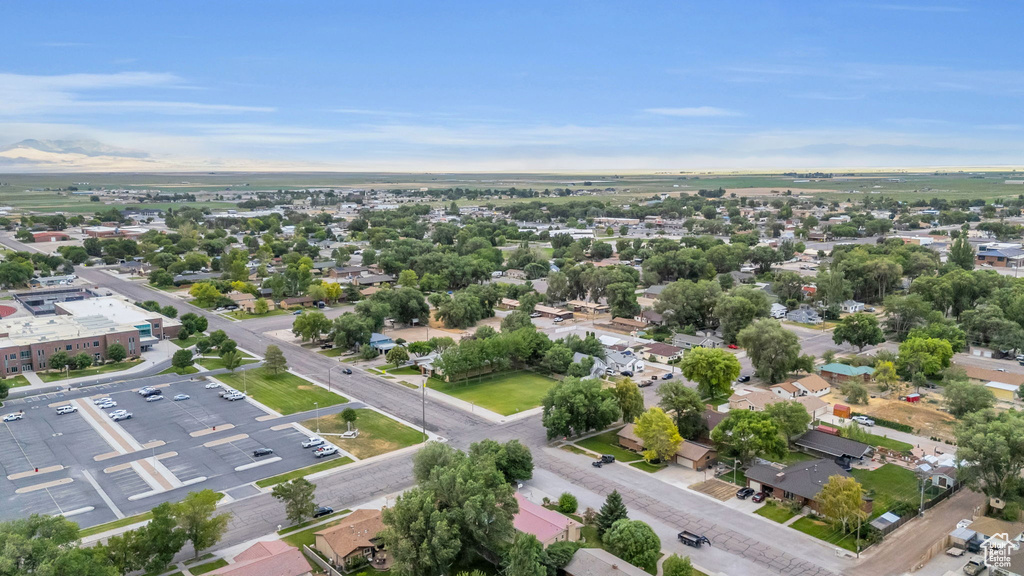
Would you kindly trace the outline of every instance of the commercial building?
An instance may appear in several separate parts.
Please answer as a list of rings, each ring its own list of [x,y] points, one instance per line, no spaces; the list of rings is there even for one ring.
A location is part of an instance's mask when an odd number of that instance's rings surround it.
[[[0,320],[0,360],[5,375],[46,369],[51,355],[62,351],[72,356],[84,353],[89,354],[96,362],[106,358],[106,350],[114,343],[122,344],[129,356],[138,356],[143,349],[139,329],[130,324],[120,324],[99,315],[79,317],[62,315],[46,318],[27,319],[23,318]]]
[[[177,337],[182,324],[177,320],[166,317],[161,314],[143,309],[121,298],[112,296],[85,300],[68,301],[55,304],[55,311],[58,316],[72,316],[78,318],[85,318],[99,316],[107,319],[114,324],[131,326],[139,332],[142,346],[147,348],[161,339]]]
[[[35,316],[55,314],[55,304],[63,302],[90,299],[98,295],[90,290],[83,288],[65,288],[61,289],[47,290],[17,293],[13,295],[14,299]]]

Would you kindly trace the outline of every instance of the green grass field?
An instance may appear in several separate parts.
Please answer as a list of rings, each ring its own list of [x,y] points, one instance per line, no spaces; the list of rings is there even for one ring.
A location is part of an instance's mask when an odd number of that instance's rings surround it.
[[[843,548],[850,551],[856,552],[856,539],[853,534],[843,534],[841,530],[837,530],[825,522],[811,517],[804,517],[790,524],[792,528],[836,546]]]
[[[217,375],[217,379],[238,390],[245,391],[257,401],[284,415],[313,410],[317,406],[313,403],[318,403],[320,408],[348,402],[348,400],[323,388],[293,374],[286,372],[276,375],[270,374],[266,369],[260,368],[240,372]]]
[[[221,369],[225,367],[222,359],[218,358],[203,358],[198,360],[198,364],[209,370],[214,370]],[[241,364],[242,366],[255,363],[259,360],[252,359],[242,359]]]
[[[264,488],[326,470],[342,466],[354,461],[347,457],[341,457],[319,462],[314,465],[302,468],[283,474],[267,478],[256,482],[257,486]]]
[[[782,524],[797,514],[785,506],[780,506],[775,502],[770,500],[754,512],[756,514]]]
[[[288,311],[280,308],[275,308],[277,309],[271,310],[264,314],[254,314],[246,312],[242,310],[238,310],[226,313],[225,316],[238,320],[244,320],[262,318],[288,314]]]
[[[410,366],[387,371],[389,375],[403,376],[417,376],[421,375],[420,369]]]
[[[624,448],[619,445],[617,433],[622,428],[617,429],[599,434],[576,442],[578,446],[588,449],[599,454],[608,454],[614,456],[618,460],[624,462],[634,462],[641,459],[640,455]]]
[[[199,370],[194,366],[188,366],[183,368],[179,368],[171,367],[164,370],[159,373],[160,375],[171,374],[185,375],[197,373]]]
[[[899,501],[919,502],[920,497],[919,484],[915,475],[912,471],[893,464],[886,464],[873,471],[855,469],[851,473],[861,484],[868,494],[874,496],[874,504],[873,516],[879,515],[888,510]]]
[[[668,466],[663,463],[659,464],[655,464],[642,460],[635,462],[629,464],[633,467],[649,473],[654,473],[664,469]]]
[[[89,376],[97,376],[126,370],[142,362],[142,359],[136,359],[114,364],[107,364],[100,366],[96,366],[80,370],[73,370],[68,373],[62,372],[37,372],[37,374],[43,382],[53,382],[73,378],[79,378]]]
[[[318,350],[318,353],[324,356],[331,357],[337,357],[343,355],[347,351],[341,348],[331,348],[324,350]]]
[[[501,373],[495,376],[471,380],[465,383],[449,383],[433,378],[428,381],[428,387],[454,397],[480,406],[506,416],[539,406],[547,391],[556,384],[556,380],[530,372],[516,372],[514,373]]]
[[[193,334],[183,341],[177,338],[171,339],[174,344],[181,348],[187,348],[194,345],[204,335],[199,335]]]
[[[116,520],[111,522],[83,529],[79,531],[79,538],[82,538],[140,522],[146,521],[152,519],[152,512],[147,511],[141,514]]]
[[[228,565],[227,560],[221,558],[214,561],[195,567],[189,568],[189,572],[194,575],[199,575],[207,573]]]
[[[873,446],[878,446],[902,452],[908,452],[913,449],[913,445],[897,440],[869,433],[864,441]]]
[[[772,460],[787,466],[801,462],[815,459],[815,457],[802,452],[792,451],[787,452],[786,456],[780,459],[773,458]]]
[[[8,386],[8,387],[13,388],[28,386],[29,384],[28,380],[22,375],[12,376],[14,377],[5,378],[4,380]]]
[[[358,420],[352,426],[359,430],[359,437],[352,439],[345,439],[335,436],[327,438],[331,443],[361,459],[408,447],[423,441],[421,431],[409,427],[373,410],[367,409],[357,409]],[[318,427],[321,433],[338,434],[345,432],[348,428],[339,413],[320,418],[318,425],[315,419],[303,421],[302,425],[312,430]]]

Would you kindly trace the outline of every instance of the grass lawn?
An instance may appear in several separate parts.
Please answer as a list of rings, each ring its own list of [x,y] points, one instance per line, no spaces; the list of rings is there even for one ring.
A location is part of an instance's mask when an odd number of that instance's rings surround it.
[[[618,443],[618,431],[622,428],[617,429],[599,434],[576,442],[577,445],[600,454],[609,454],[616,457],[617,460],[624,462],[633,462],[641,459],[641,456],[622,447]]]
[[[873,496],[875,502],[873,516],[879,515],[888,510],[899,501],[919,502],[920,495],[917,477],[912,471],[893,464],[886,464],[873,471],[854,469],[851,473],[869,494]]]
[[[391,370],[388,373],[392,375],[408,375],[417,376],[421,375],[419,368],[408,366]]]
[[[659,471],[667,467],[667,465],[663,463],[661,464],[653,464],[642,460],[640,461],[631,463],[630,466],[631,466],[649,473],[654,473]]]
[[[37,372],[37,374],[43,382],[51,382],[58,381],[70,378],[77,378],[89,376],[94,376],[126,370],[142,362],[142,358],[129,361],[126,361],[87,368],[82,370],[72,370],[68,375],[64,371],[58,372]]]
[[[787,466],[801,462],[815,459],[815,457],[798,451],[789,451],[786,456],[780,459],[773,459],[773,461],[783,464]]]
[[[18,375],[13,377],[8,378],[4,379],[9,388],[15,388],[29,385],[28,380],[22,375]]]
[[[739,486],[746,486],[747,483],[745,474],[741,463],[741,465],[734,470],[730,470],[717,477],[724,481],[733,483]],[[734,462],[728,458],[724,458],[719,460],[720,462],[731,468]]]
[[[337,357],[342,355],[347,351],[343,349],[338,347],[322,350],[318,350],[319,354],[329,357]]]
[[[317,402],[321,408],[344,403],[348,400],[323,388],[293,374],[286,372],[275,375],[263,368],[241,372],[217,375],[217,379],[238,390],[245,390],[257,401],[284,415],[313,410]]]
[[[228,561],[222,558],[209,563],[203,564],[197,567],[193,567],[188,570],[194,575],[199,575],[204,574],[228,565]]]
[[[803,517],[791,524],[792,528],[834,545],[856,553],[856,537],[852,534],[843,535],[841,530],[835,530],[825,522],[811,517]]]
[[[335,519],[351,513],[350,509],[338,510],[332,514],[308,520],[296,525],[290,526],[277,531],[278,536],[297,530],[322,522]]]
[[[238,320],[243,320],[261,318],[287,314],[289,311],[279,308],[275,308],[277,309],[271,310],[264,314],[255,314],[246,312],[243,310],[237,310],[226,313],[225,316]]]
[[[908,452],[913,449],[913,445],[901,441],[872,434],[867,434],[867,438],[863,441],[866,443],[873,446],[879,446],[890,449],[903,452]]]
[[[160,375],[169,374],[173,374],[184,375],[193,374],[199,371],[195,366],[188,366],[183,368],[179,368],[171,367],[164,370],[159,373]]]
[[[197,361],[200,365],[209,370],[213,370],[225,368],[223,360],[219,358],[203,358]],[[243,359],[240,364],[243,365],[252,364],[258,362],[258,360],[252,359]]]
[[[352,439],[345,439],[338,437],[326,438],[332,443],[361,459],[366,458],[414,445],[423,440],[421,432],[400,423],[376,411],[364,408],[356,410],[358,418],[352,426],[359,430],[359,437]],[[339,413],[319,418],[319,429],[321,433],[344,433],[348,428]],[[302,425],[314,431],[317,427],[316,419],[302,421]]]
[[[480,379],[475,379],[465,383],[449,383],[432,378],[427,383],[430,388],[507,416],[539,406],[548,390],[555,385],[557,381],[542,375],[523,371],[511,373],[503,373]]]
[[[198,334],[192,334],[184,341],[177,338],[170,339],[174,344],[181,348],[187,348],[195,344],[200,338],[204,337],[204,335]]]
[[[256,482],[257,486],[264,488],[326,470],[342,466],[354,461],[347,457],[341,457],[322,461],[314,465],[302,468],[286,473],[261,480]]]
[[[775,501],[769,501],[754,512],[756,514],[782,524],[797,514],[785,506],[778,505]]]
[[[129,525],[152,519],[152,512],[148,511],[135,516],[127,517],[110,522],[83,529],[79,531],[79,537],[82,538]]]

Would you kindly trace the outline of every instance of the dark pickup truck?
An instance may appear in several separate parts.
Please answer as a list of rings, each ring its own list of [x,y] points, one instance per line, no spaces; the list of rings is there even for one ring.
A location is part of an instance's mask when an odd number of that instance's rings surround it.
[[[679,541],[688,546],[699,548],[704,544],[711,545],[710,539],[702,535],[698,535],[688,531],[683,531],[678,534]]]

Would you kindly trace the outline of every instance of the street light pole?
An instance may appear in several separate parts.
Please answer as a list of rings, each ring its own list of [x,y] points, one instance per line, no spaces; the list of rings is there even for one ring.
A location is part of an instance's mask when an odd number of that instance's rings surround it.
[[[320,433],[319,424],[319,411],[318,402],[314,402],[316,411],[316,431],[318,435]]]
[[[422,413],[421,418],[422,436],[421,440],[426,438],[425,425],[425,393],[427,382],[430,376],[425,376],[421,388],[421,401]]]

